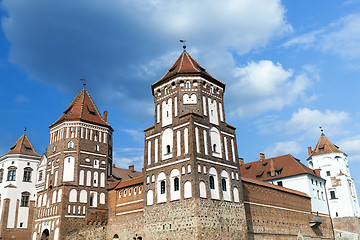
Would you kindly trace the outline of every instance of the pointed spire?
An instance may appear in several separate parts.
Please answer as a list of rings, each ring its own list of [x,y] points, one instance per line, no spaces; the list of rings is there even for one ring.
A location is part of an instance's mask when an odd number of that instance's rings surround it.
[[[83,87],[69,106],[63,113],[61,117],[54,123],[50,127],[55,125],[66,120],[83,120],[81,121],[97,124],[111,128],[109,124],[104,120],[92,99],[89,94],[84,85],[84,89]]]
[[[184,76],[201,76],[210,81],[215,83],[224,88],[225,88],[225,84],[212,76],[206,71],[206,69],[201,66],[195,59],[191,57],[189,53],[184,49],[184,50],[178,58],[162,78],[153,84],[152,85],[152,89],[168,80],[168,79],[172,79],[174,77],[179,75]]]
[[[40,155],[36,153],[30,141],[25,133],[24,133],[17,141],[10,149],[7,154],[20,154],[36,156],[40,156]],[[25,127],[24,132],[25,132],[26,128]]]
[[[343,153],[342,151],[338,149],[338,147],[334,144],[327,138],[323,132],[323,130],[321,126],[320,128],[322,133],[314,149],[309,155],[308,159],[313,156],[336,152],[337,153]]]

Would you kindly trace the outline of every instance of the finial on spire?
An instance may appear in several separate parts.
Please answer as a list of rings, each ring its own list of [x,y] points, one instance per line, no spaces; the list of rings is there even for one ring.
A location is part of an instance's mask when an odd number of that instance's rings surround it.
[[[322,127],[322,126],[319,127],[321,131],[322,136],[324,134],[323,131],[324,131]]]
[[[86,79],[84,78],[80,78],[80,81],[83,81],[83,85],[85,89],[86,83]]]
[[[27,129],[26,130],[26,125],[24,128],[24,133],[25,133]]]
[[[181,43],[183,43],[183,48],[185,52],[186,50],[186,40],[180,40]]]

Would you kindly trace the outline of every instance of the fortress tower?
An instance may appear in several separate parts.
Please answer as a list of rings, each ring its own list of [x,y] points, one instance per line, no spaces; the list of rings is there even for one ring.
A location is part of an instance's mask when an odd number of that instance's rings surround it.
[[[245,239],[247,231],[241,183],[235,133],[235,128],[225,122],[225,115],[223,99],[225,88],[225,84],[213,77],[184,50],[177,60],[160,80],[151,85],[155,104],[155,124],[145,130],[144,171],[144,181],[145,203],[144,213],[146,226],[146,238],[151,239]]]
[[[34,230],[32,239],[63,239],[67,238],[72,239],[71,235],[82,229],[88,229],[92,226],[106,226],[108,210],[107,176],[111,175],[112,157],[112,134],[113,130],[107,122],[107,111],[102,117],[84,86],[69,106],[58,120],[50,126],[50,137],[45,170],[41,169],[45,183],[44,189],[37,194],[37,199]]]

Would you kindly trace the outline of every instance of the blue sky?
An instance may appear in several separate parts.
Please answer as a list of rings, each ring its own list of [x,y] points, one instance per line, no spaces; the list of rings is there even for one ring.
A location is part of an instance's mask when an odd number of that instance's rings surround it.
[[[133,163],[138,171],[143,166],[143,129],[154,124],[154,108],[150,85],[160,78],[183,51],[178,39],[186,39],[189,53],[215,77],[226,83],[225,104],[227,122],[237,127],[237,138],[239,154],[247,162],[258,160],[259,153],[264,152],[267,158],[289,153],[305,162],[308,146],[314,147],[320,135],[319,125],[323,127],[330,140],[348,154],[350,170],[359,192],[360,188],[360,117],[359,109],[360,43],[360,2],[327,0],[311,1],[231,0],[217,1],[213,0],[189,1],[162,0],[148,1],[111,0],[46,1],[39,0],[1,0],[0,5],[1,26],[0,36],[0,155],[5,154],[27,126],[27,133],[37,152],[42,154],[47,146],[49,134],[48,126],[56,121],[82,87],[81,78],[87,78],[87,88],[101,112],[109,110],[108,120],[114,129],[114,149],[115,163],[123,168]]]

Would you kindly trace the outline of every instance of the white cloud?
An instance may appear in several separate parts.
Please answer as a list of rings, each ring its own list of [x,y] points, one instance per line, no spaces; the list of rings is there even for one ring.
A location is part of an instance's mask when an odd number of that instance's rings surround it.
[[[136,130],[132,129],[120,129],[120,131],[124,132],[130,135],[134,141],[142,143],[144,139],[144,133],[141,131]]]
[[[314,134],[318,134],[320,125],[324,129],[326,133],[334,134],[336,133],[340,133],[344,131],[343,127],[346,122],[350,120],[349,114],[343,111],[326,110],[324,113],[318,110],[312,110],[308,108],[301,108],[296,112],[294,112],[290,120],[284,123],[284,125],[280,127],[281,131],[290,134],[296,134],[300,133],[307,134],[310,136],[314,136]]]
[[[38,0],[29,1],[25,0],[3,0],[1,6],[7,14],[2,20],[2,27],[10,45],[9,60],[26,71],[32,79],[52,84],[75,94],[81,85],[78,79],[85,75],[88,82],[87,86],[99,105],[111,103],[127,113],[123,115],[136,117],[153,114],[151,91],[149,85],[158,80],[175,60],[174,56],[180,54],[181,50],[178,39],[187,38],[189,53],[199,53],[198,61],[213,73],[222,73],[217,76],[223,77],[235,67],[229,49],[240,54],[246,53],[255,48],[266,46],[270,39],[292,31],[285,17],[286,10],[279,0],[264,0],[254,1],[250,0],[198,1],[187,0],[180,2],[173,0],[140,1],[110,0],[105,3],[96,0],[62,1],[58,0],[49,2]],[[174,47],[178,49],[177,54],[174,53]]]
[[[271,110],[281,111],[286,106],[291,104],[300,97],[304,95],[306,89],[310,86],[311,82],[306,73],[306,72],[294,76],[293,70],[289,69],[288,70],[284,69],[280,63],[276,64],[268,60],[262,60],[258,62],[251,62],[246,66],[235,70],[235,81],[228,83],[228,103],[231,107],[230,114],[236,117],[252,117]]]
[[[26,96],[19,94],[20,95],[16,95],[15,100],[16,103],[20,105],[22,105],[29,102],[29,98]]]
[[[341,140],[338,144],[339,148],[348,155],[349,162],[350,161],[360,161],[360,135],[349,138]]]
[[[293,141],[288,141],[286,142],[278,142],[269,147],[265,149],[264,153],[265,153],[267,158],[270,157],[274,157],[286,154],[290,154],[294,155],[299,153],[303,150],[302,148],[297,142]]]
[[[359,59],[360,55],[360,14],[350,14],[346,16],[333,23],[331,23],[326,27],[298,36],[290,40],[284,44],[285,47],[298,46],[304,49],[315,48],[313,49],[320,50],[325,53],[328,53],[340,56],[345,59]]]

